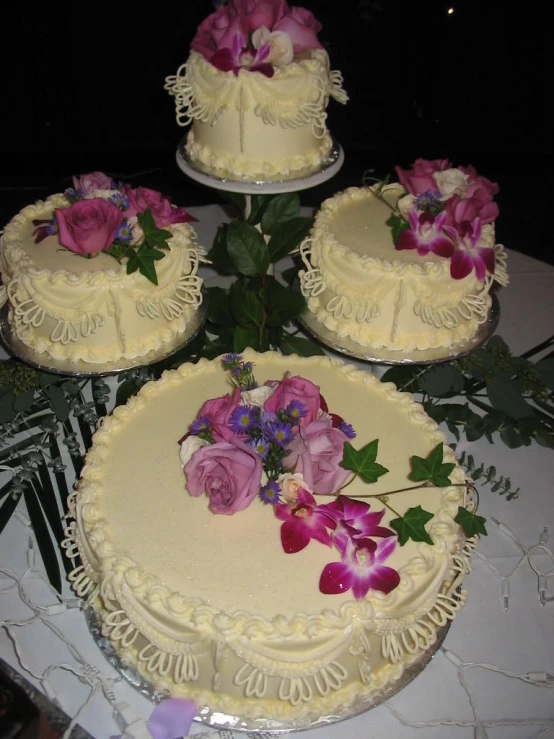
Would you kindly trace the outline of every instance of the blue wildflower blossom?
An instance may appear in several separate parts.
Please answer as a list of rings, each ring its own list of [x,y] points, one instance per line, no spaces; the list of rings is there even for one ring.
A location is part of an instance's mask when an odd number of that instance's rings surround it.
[[[271,504],[276,505],[279,501],[280,493],[280,489],[278,485],[274,480],[270,480],[269,482],[260,489],[260,493],[259,495],[263,503],[267,504]]]
[[[346,422],[342,421],[337,428],[341,431],[350,439],[352,439],[356,437],[356,433],[352,426]]]
[[[238,406],[232,413],[229,419],[229,425],[232,431],[237,434],[247,434],[255,428],[257,420],[257,414],[254,408],[247,406]]]
[[[302,418],[306,416],[308,411],[305,405],[301,401],[297,400],[292,400],[289,404],[286,409],[286,415],[294,425],[299,425]]]
[[[263,436],[256,439],[252,439],[249,444],[263,461],[267,456],[270,451],[270,442]]]
[[[115,241],[122,242],[130,242],[133,238],[132,234],[132,230],[127,220],[124,220],[119,226],[116,231]]]
[[[190,425],[190,430],[191,434],[195,435],[199,435],[204,432],[209,430],[210,426],[208,418],[204,416],[196,418]]]
[[[292,431],[292,426],[289,424],[277,421],[268,424],[266,428],[266,433],[269,440],[282,448],[289,442],[291,441],[293,436]]]
[[[418,210],[428,210],[442,206],[442,202],[440,199],[440,192],[428,190],[415,196],[414,203]]]

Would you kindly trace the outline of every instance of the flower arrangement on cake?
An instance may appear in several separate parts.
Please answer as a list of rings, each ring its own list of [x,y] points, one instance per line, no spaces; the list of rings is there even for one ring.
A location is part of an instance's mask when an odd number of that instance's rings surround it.
[[[411,457],[412,472],[409,477],[417,485],[377,495],[350,495],[344,490],[357,475],[366,483],[374,483],[389,470],[377,462],[378,438],[356,451],[350,442],[357,436],[355,430],[340,416],[330,411],[317,386],[305,378],[286,373],[283,378],[258,386],[254,378],[252,362],[245,362],[239,354],[229,354],[222,358],[222,365],[230,374],[233,391],[225,396],[206,400],[180,442],[180,457],[190,495],[196,497],[206,494],[212,514],[232,515],[245,509],[257,499],[273,507],[276,518],[282,522],[280,533],[283,550],[289,554],[300,552],[313,540],[338,550],[342,561],[329,563],[321,574],[319,589],[324,594],[343,593],[350,589],[356,599],[364,598],[370,588],[389,594],[400,582],[399,573],[384,564],[397,545],[402,546],[410,539],[434,544],[424,526],[434,516],[417,505],[400,514],[390,503],[389,496],[425,486],[444,487],[454,485],[448,477],[456,465],[443,462],[442,443],[434,448],[427,458]],[[461,505],[455,520],[468,536],[486,532],[483,518]],[[380,525],[386,508],[395,514],[390,529]],[[375,511],[362,498],[377,498],[384,508]],[[319,503],[316,496],[333,496],[333,502]]]
[[[138,271],[154,284],[158,284],[154,262],[164,258],[164,250],[169,249],[168,241],[172,235],[165,227],[197,220],[181,208],[174,206],[169,198],[154,190],[142,187],[132,188],[128,185],[117,182],[104,173],[98,171],[73,178],[73,187],[66,190],[64,194],[69,204],[67,208],[56,208],[53,217],[47,220],[35,220],[34,241],[38,244],[49,236],[57,235],[61,245],[82,257],[92,258],[104,251],[119,262],[126,258],[127,274]]]
[[[317,37],[322,27],[311,11],[301,7],[289,7],[285,0],[270,2],[266,0],[232,0],[222,4],[201,23],[191,44],[191,49],[199,53],[220,71],[231,71],[236,75],[242,69],[272,77],[275,69],[286,65],[308,50],[322,47]]]
[[[450,272],[453,279],[459,280],[466,277],[474,271],[477,279],[484,282],[488,274],[502,284],[507,284],[508,280],[505,265],[495,249],[494,236],[494,223],[499,214],[498,205],[493,201],[500,187],[478,173],[473,166],[454,167],[448,159],[428,160],[420,158],[415,161],[411,169],[405,170],[398,166],[394,168],[405,193],[398,201],[387,223],[391,228],[396,250],[416,250],[420,256],[425,257],[431,253],[451,260]],[[382,188],[377,185],[376,193]]]

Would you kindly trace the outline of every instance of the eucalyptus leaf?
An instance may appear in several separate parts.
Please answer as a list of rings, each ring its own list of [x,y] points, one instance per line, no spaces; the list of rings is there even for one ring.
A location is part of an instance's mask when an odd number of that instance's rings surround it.
[[[285,222],[275,224],[272,230],[272,234],[268,243],[268,247],[271,263],[276,262],[286,256],[297,247],[308,235],[313,222],[311,218],[298,217]]]
[[[554,357],[550,357],[542,360],[536,363],[535,368],[540,377],[542,381],[546,386],[552,390],[554,390]]]
[[[13,401],[13,407],[16,412],[20,413],[30,409],[33,404],[35,396],[35,389],[31,389],[23,392],[16,396]]]
[[[554,433],[545,429],[539,429],[535,435],[535,441],[542,446],[549,448],[554,449]]]
[[[16,508],[22,493],[17,493],[16,495],[8,494],[6,498],[0,507],[0,534],[1,534]],[[13,482],[11,479],[7,484],[8,487],[6,492],[9,493],[9,492],[13,486]],[[1,489],[6,491],[6,486]]]
[[[464,378],[462,374],[453,363],[446,363],[432,367],[419,379],[419,386],[422,391],[432,396],[439,397],[451,393],[457,394],[463,390],[464,384]]]
[[[56,385],[50,385],[44,389],[44,393],[48,397],[51,407],[55,414],[57,419],[61,422],[65,421],[69,418],[70,408],[66,398],[62,390]]]
[[[505,425],[500,431],[500,435],[503,442],[510,448],[518,448],[523,445],[523,441],[521,436],[516,428],[512,425]]]
[[[532,415],[534,414],[532,409],[522,396],[516,382],[510,380],[509,376],[497,374],[494,378],[487,380],[487,391],[489,399],[493,407],[500,411],[504,411],[513,418],[517,419]]]
[[[116,393],[115,404],[116,407],[125,404],[130,397],[134,395],[137,391],[137,387],[135,383],[131,380],[124,380],[119,386]]]
[[[0,397],[0,424],[7,423],[13,421],[17,414],[14,408],[14,397],[11,392]]]
[[[297,193],[292,192],[278,195],[271,200],[267,206],[261,220],[262,229],[265,234],[272,234],[277,225],[299,217],[300,211],[300,199]]]
[[[268,249],[263,237],[255,227],[246,223],[234,222],[229,225],[226,238],[227,250],[236,267],[242,275],[253,276],[266,274],[269,266],[269,258]]]

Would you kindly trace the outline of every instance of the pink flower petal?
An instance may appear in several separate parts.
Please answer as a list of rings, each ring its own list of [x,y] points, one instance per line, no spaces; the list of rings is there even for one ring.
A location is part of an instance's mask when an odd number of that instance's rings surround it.
[[[319,586],[320,591],[325,594],[337,594],[346,592],[351,588],[353,581],[353,575],[347,564],[336,562],[327,565],[321,574]]]
[[[462,279],[471,273],[473,266],[473,261],[469,255],[463,251],[459,250],[454,253],[451,260],[450,271],[453,279]]]

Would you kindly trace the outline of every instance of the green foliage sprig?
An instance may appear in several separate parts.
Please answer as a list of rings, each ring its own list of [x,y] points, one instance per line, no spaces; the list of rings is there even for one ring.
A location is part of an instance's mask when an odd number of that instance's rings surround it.
[[[251,196],[249,213],[245,196],[234,193],[224,193],[227,200],[239,213],[240,219],[220,227],[213,247],[207,256],[217,272],[237,277],[229,289],[216,287],[208,288],[208,316],[206,329],[210,337],[204,348],[204,355],[210,358],[229,352],[241,352],[248,347],[261,351],[278,348],[284,354],[294,353],[305,356],[324,353],[320,345],[308,339],[290,333],[285,330],[306,308],[305,300],[301,293],[280,281],[271,272],[274,264],[293,252],[308,234],[313,220],[300,215],[300,200],[297,193]]]
[[[486,346],[459,360],[431,366],[398,366],[387,371],[381,380],[393,382],[398,388],[420,396],[425,411],[439,424],[444,423],[457,440],[464,431],[468,442],[485,437],[492,443],[497,436],[511,449],[535,443],[554,449],[554,357],[550,356],[537,362],[532,362],[530,358],[554,343],[553,337],[520,357],[513,356],[501,337],[493,336]]]
[[[168,231],[157,227],[149,208],[145,212],[137,214],[137,221],[143,232],[143,238],[135,243],[115,243],[107,250],[108,254],[118,260],[127,259],[127,275],[138,271],[154,284],[159,285],[155,266],[155,262],[163,259],[165,255],[162,250],[170,249],[168,241],[173,235]]]

